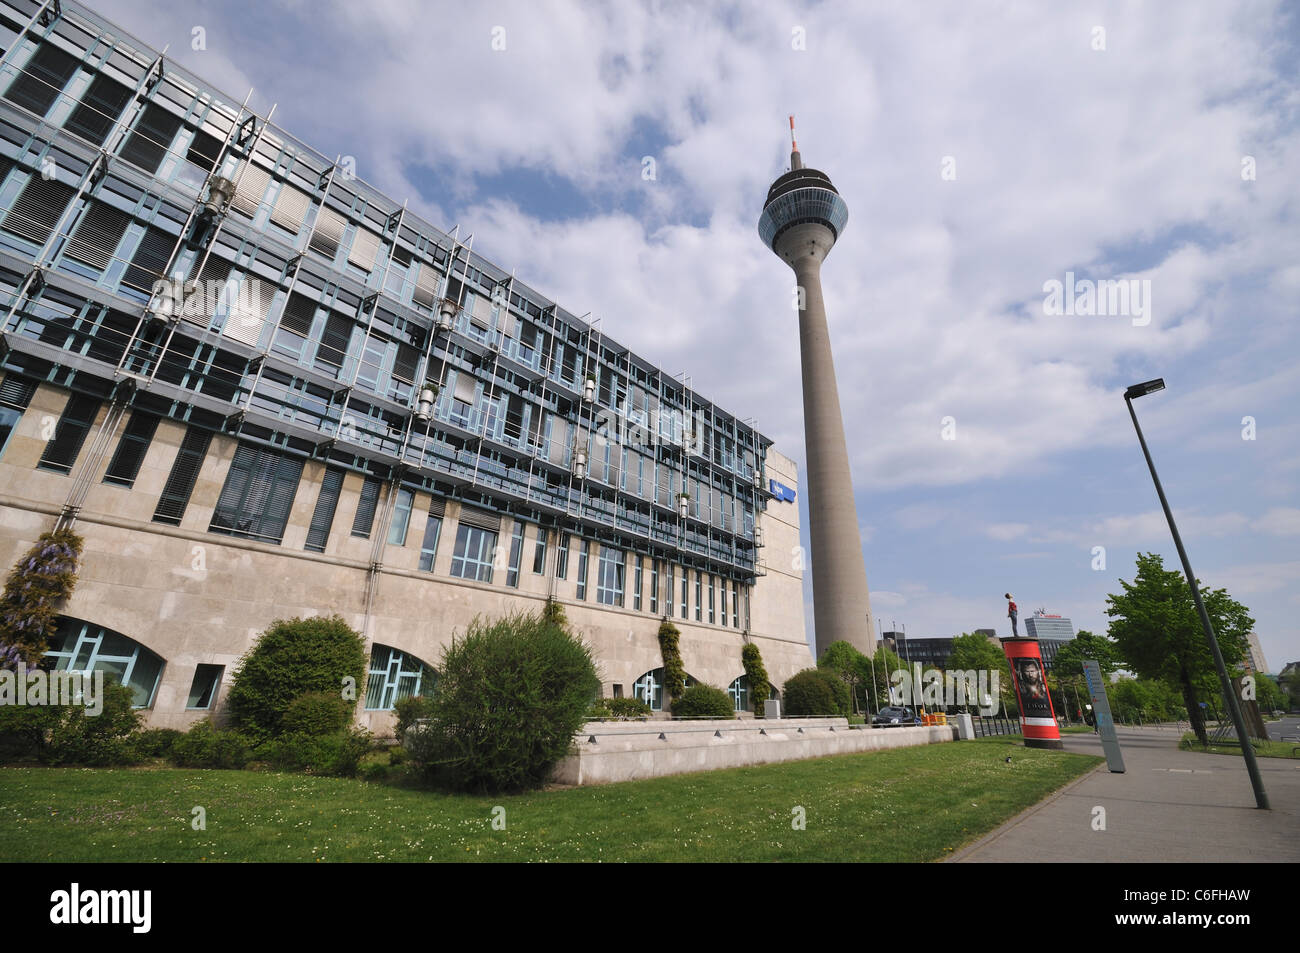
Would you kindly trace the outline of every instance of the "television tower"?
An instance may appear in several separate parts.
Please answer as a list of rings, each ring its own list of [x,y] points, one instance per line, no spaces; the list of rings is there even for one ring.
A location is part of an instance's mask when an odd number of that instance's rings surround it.
[[[794,121],[791,115],[791,169],[772,183],[757,227],[764,243],[794,270],[797,285],[807,472],[806,486],[811,540],[816,652],[818,656],[834,641],[844,640],[866,654],[873,654],[876,644],[858,522],[820,278],[821,264],[847,223],[848,208],[825,173],[804,167],[794,136]]]

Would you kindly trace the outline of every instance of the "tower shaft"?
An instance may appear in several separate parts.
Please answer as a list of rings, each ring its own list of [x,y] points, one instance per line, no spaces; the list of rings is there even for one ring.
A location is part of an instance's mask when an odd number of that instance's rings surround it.
[[[820,279],[821,255],[816,242],[809,241],[809,252],[790,260],[803,299],[799,322],[807,468],[806,491],[808,499],[814,602],[816,649],[818,657],[833,641],[844,640],[866,654],[874,653],[876,641],[872,626],[869,595],[838,391]]]

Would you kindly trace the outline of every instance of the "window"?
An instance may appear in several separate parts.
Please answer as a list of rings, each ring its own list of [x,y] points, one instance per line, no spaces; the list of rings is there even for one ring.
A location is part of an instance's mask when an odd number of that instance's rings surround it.
[[[133,690],[133,707],[144,708],[152,704],[164,663],[161,657],[128,637],[83,621],[65,617],[59,619],[55,633],[51,636],[46,657],[55,660],[54,670],[73,672],[89,675],[97,670],[105,672],[105,680],[111,679]]]
[[[708,584],[708,624],[715,624],[715,587],[714,576],[710,573]]]
[[[436,674],[432,668],[418,658],[381,644],[374,644],[368,671],[365,706],[365,710],[392,710],[398,700],[420,695],[431,696],[436,683]]]
[[[211,433],[191,426],[187,431],[160,498],[153,517],[154,521],[180,525],[200,469],[210,444]]]
[[[3,229],[39,247],[45,245],[76,192],[70,187],[53,179],[46,180],[41,175],[33,173],[3,220]]]
[[[725,627],[728,623],[727,592],[727,580],[724,578],[721,579],[721,625]]]
[[[32,55],[23,69],[10,85],[4,98],[42,117],[46,114],[64,87],[76,71],[79,64],[77,59],[50,43],[44,42]]]
[[[633,688],[633,697],[646,702],[653,711],[662,711],[662,695],[664,675],[664,670],[660,668],[645,673],[635,681]]]
[[[91,200],[85,213],[81,218],[67,246],[66,256],[87,266],[97,278],[109,267],[118,244],[130,222],[130,218],[124,213],[102,202]]]
[[[732,609],[733,627],[741,627],[741,619],[738,605],[739,593],[739,583],[733,583],[732,590]]]
[[[624,602],[624,582],[625,564],[623,551],[615,548],[601,545],[599,553],[597,588],[597,601],[601,604],[623,607]]]
[[[420,571],[433,572],[442,523],[442,513],[429,512],[421,547],[419,566]]]
[[[492,579],[494,551],[497,545],[498,533],[462,523],[457,528],[457,537],[451,565],[451,576],[490,583]]]
[[[660,560],[654,558],[651,565],[650,596],[650,600],[649,611],[653,614],[657,614],[659,610],[659,588]]]
[[[405,544],[414,498],[414,492],[406,488],[399,488],[398,494],[388,534],[388,544],[401,547]]]
[[[129,89],[101,74],[97,74],[81,101],[64,125],[64,129],[80,136],[94,146],[102,146],[111,130],[132,95]]]
[[[305,550],[324,554],[337,506],[344,475],[342,469],[328,468],[325,473],[307,536]]]
[[[506,582],[507,586],[517,587],[519,583],[519,575],[524,539],[524,524],[516,519],[513,525]]]
[[[151,174],[156,172],[182,124],[182,120],[156,103],[149,103],[119,153],[120,157]]]
[[[688,616],[688,596],[689,590],[688,581],[689,571],[684,566],[682,570],[680,600],[680,616],[685,620]]]
[[[694,594],[695,598],[694,605],[694,620],[698,622],[702,620],[702,576],[700,572],[696,570],[694,582]]]
[[[355,537],[367,540],[370,536],[381,487],[381,482],[377,477],[367,476],[364,481],[355,515],[351,533]]]
[[[282,539],[303,467],[302,460],[280,452],[241,443],[237,449],[211,521],[209,531],[279,544]]]
[[[38,464],[40,468],[65,473],[69,472],[74,464],[87,435],[101,406],[100,399],[74,393],[69,399],[56,426],[54,437],[48,442]]]
[[[562,533],[560,537],[559,547],[557,555],[556,574],[557,578],[562,579],[567,579],[567,571],[570,537],[568,533]]]
[[[145,455],[155,433],[159,420],[156,416],[135,410],[131,415],[112,459],[105,474],[104,482],[129,488],[133,485]]]
[[[638,554],[635,558],[634,578],[633,601],[633,609],[640,612],[642,608],[642,587],[643,565],[643,557]]]
[[[750,710],[750,693],[749,680],[746,675],[741,675],[730,684],[729,691],[733,700],[734,710],[738,712]]]
[[[186,706],[187,710],[205,710],[211,708],[213,703],[217,696],[224,671],[224,666],[212,664],[201,663],[197,665]]]
[[[576,588],[576,598],[581,599],[586,599],[587,577],[587,567],[590,548],[590,541],[586,539],[581,539],[578,557]]]
[[[543,527],[539,527],[535,547],[533,566],[533,574],[545,574],[545,566],[547,542],[549,531]]]
[[[0,384],[0,455],[4,451],[8,441],[34,395],[37,386],[36,382],[22,378],[9,373]]]

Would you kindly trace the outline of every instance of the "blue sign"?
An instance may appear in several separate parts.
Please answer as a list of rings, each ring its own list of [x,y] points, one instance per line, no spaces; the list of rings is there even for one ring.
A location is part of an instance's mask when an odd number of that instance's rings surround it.
[[[795,491],[773,479],[769,479],[769,489],[772,496],[783,501],[793,502],[796,497]]]

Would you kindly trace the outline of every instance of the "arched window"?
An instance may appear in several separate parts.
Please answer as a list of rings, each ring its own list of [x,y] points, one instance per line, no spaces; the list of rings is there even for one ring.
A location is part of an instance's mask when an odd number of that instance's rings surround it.
[[[133,707],[146,708],[152,705],[164,664],[162,657],[124,635],[81,620],[62,617],[59,621],[45,656],[55,660],[55,670],[78,672],[85,674],[101,671],[108,677],[132,689],[134,696]]]
[[[398,700],[417,695],[431,695],[437,680],[436,671],[416,657],[381,644],[374,644],[368,674],[365,705],[365,710],[392,710]]]
[[[663,711],[664,668],[660,667],[645,673],[633,684],[633,696],[647,702],[653,711]],[[684,688],[696,684],[696,679],[687,673],[684,679]]]
[[[751,711],[750,696],[750,684],[747,675],[741,675],[732,681],[728,692],[732,695],[734,711]]]

